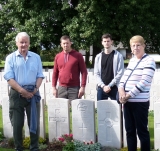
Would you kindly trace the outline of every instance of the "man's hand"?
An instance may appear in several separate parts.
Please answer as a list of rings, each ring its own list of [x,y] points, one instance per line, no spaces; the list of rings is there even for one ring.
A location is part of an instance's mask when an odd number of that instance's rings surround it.
[[[53,86],[53,94],[55,97],[56,99],[58,96],[58,91],[55,86],[54,88]]]
[[[26,90],[22,88],[20,94],[21,96],[27,99],[31,99],[34,95],[33,92],[29,92]]]
[[[78,98],[80,99],[84,94],[85,92],[85,87],[81,87],[79,90]]]
[[[103,89],[104,92],[108,93],[112,90],[111,89],[108,85],[106,86],[104,86]]]

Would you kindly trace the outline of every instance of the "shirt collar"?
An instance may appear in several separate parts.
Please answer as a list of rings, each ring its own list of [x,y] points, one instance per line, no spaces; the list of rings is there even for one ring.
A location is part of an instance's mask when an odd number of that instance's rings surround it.
[[[30,50],[29,52],[28,50],[26,58],[27,57],[31,57],[32,56]],[[16,54],[16,56],[22,56],[17,49]]]

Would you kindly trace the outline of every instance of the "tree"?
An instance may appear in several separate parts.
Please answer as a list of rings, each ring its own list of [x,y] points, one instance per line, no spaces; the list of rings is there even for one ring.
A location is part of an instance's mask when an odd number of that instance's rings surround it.
[[[68,31],[71,37],[79,48],[79,49],[83,49],[88,50],[90,45],[93,45],[96,49],[92,52],[95,52],[94,56],[100,51],[96,47],[101,48],[101,39],[102,34],[110,32],[114,38],[115,44],[122,42],[124,46],[129,46],[129,39],[134,35],[141,35],[145,38],[148,45],[147,52],[156,52],[160,53],[159,51],[160,37],[159,30],[160,32],[160,27],[155,25],[159,25],[159,14],[160,10],[159,6],[160,2],[156,0],[150,1],[152,0],[118,0],[120,1],[114,0],[110,1],[102,0],[88,0],[86,1],[82,0],[78,0],[78,2],[74,9],[77,11],[77,15],[70,19],[66,20],[64,30]],[[95,63],[93,61],[92,65]]]
[[[31,50],[37,52],[37,53],[41,50],[42,46],[46,48],[48,50],[52,49],[57,45],[59,44],[59,40],[62,34],[62,30],[63,12],[59,11],[62,7],[62,3],[60,3],[57,1],[53,1],[47,0],[45,1],[41,0],[37,1],[31,0],[7,0],[4,2],[5,1],[0,1],[2,5],[2,11],[0,11],[0,29],[2,34],[0,34],[0,38],[3,40],[0,44],[0,48],[1,52],[8,53],[13,51],[16,49],[15,42],[15,37],[17,33],[21,31],[25,31],[30,35],[31,41]]]
[[[0,36],[1,40],[0,45],[0,51],[6,54],[16,49],[14,39],[16,34],[20,31],[24,31],[28,32],[31,37],[31,51],[39,52],[43,46],[48,50],[53,49],[59,45],[59,40],[61,36],[65,34],[70,35],[73,41],[74,46],[77,50],[82,49],[88,51],[92,44],[94,49],[93,59],[97,53],[101,51],[101,38],[102,34],[110,32],[114,38],[115,44],[122,42],[124,46],[129,46],[129,40],[132,36],[137,34],[142,35],[146,40],[147,46],[147,52],[156,52],[160,53],[159,47],[160,39],[160,27],[158,26],[160,22],[159,18],[160,16],[160,11],[159,4],[160,6],[160,1],[154,0],[113,0],[111,1],[101,0],[44,0],[8,0],[4,1],[0,0],[0,4],[2,4],[2,9],[0,12]],[[94,62],[92,62],[93,67]],[[89,63],[88,58],[87,61]]]

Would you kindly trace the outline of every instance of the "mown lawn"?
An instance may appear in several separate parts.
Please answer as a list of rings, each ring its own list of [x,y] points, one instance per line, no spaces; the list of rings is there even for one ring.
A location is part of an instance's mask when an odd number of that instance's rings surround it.
[[[149,129],[150,133],[151,147],[153,150],[154,146],[154,118],[153,111],[149,113],[149,118],[148,116],[149,122]],[[2,108],[0,105],[0,132],[3,132],[2,117]],[[46,137],[48,137],[48,122],[47,118],[48,118],[47,112],[47,108],[45,113],[46,125]],[[0,148],[0,151],[13,151],[15,150],[11,149]],[[97,132],[97,127],[96,130]],[[27,151],[29,150],[24,150]],[[71,119],[71,116],[70,117]],[[72,132],[72,129],[71,130]]]

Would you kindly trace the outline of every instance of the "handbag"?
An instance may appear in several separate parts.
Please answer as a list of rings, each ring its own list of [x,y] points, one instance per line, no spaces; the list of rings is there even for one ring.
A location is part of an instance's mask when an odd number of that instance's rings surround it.
[[[131,72],[124,84],[124,90],[126,85],[126,84],[128,80],[132,74],[133,72],[141,61],[141,60],[147,56],[149,56],[147,54],[145,55],[139,60],[134,68]],[[119,97],[119,92],[117,90],[116,97],[117,103],[120,104]]]

